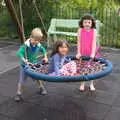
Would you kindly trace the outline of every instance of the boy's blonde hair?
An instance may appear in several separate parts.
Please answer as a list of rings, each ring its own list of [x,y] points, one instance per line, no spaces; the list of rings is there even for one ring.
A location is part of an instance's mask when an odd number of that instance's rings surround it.
[[[43,36],[43,34],[40,28],[34,28],[31,33],[31,36],[30,37],[34,39],[40,40]]]

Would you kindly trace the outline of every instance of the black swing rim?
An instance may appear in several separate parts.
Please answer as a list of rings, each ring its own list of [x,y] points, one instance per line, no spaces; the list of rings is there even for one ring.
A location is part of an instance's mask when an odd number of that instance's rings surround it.
[[[112,68],[113,68],[112,64],[109,60],[102,58],[95,58],[95,61],[99,61],[105,64],[106,68],[104,68],[104,70],[90,74],[86,75],[82,75],[70,76],[54,76],[46,74],[42,74],[38,72],[34,72],[33,69],[32,71],[30,67],[26,65],[24,68],[24,70],[29,76],[35,80],[41,80],[51,82],[76,82],[87,81],[94,80],[99,78],[104,77],[111,73],[112,72]],[[85,56],[81,58],[84,60],[89,60],[90,58],[91,57],[87,57]],[[73,57],[75,56],[70,56]]]

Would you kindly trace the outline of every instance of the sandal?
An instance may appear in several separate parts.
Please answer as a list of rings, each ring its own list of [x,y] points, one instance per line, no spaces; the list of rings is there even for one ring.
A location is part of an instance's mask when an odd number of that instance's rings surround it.
[[[47,95],[47,89],[46,91],[45,87],[41,87],[39,90],[38,92],[37,90],[37,94],[42,95]]]
[[[84,85],[81,85],[79,89],[81,91],[79,92],[84,92],[85,90]]]
[[[89,88],[90,91],[95,91],[96,90],[94,86],[92,84]]]

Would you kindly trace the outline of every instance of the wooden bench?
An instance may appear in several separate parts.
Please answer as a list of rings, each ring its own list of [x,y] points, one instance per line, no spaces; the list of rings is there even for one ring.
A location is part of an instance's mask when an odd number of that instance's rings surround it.
[[[57,19],[53,18],[51,21],[50,26],[48,30],[47,46],[50,47],[52,47],[55,42],[56,40],[57,42],[57,35],[72,36],[76,37],[77,35],[77,31],[75,32],[71,32],[65,31],[57,30],[57,28],[62,28],[71,29],[75,29],[79,28],[79,21],[81,20],[77,19]],[[96,20],[96,28],[98,33],[97,37],[97,41],[99,44],[99,32],[100,28],[102,25],[102,23],[98,20]]]

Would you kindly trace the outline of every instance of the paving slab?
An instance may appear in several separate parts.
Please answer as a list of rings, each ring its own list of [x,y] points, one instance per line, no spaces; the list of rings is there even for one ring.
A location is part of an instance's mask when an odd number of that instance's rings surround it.
[[[10,118],[8,117],[0,114],[0,120],[16,120],[12,118]]]
[[[9,98],[0,94],[0,106],[2,104],[9,99]]]
[[[18,58],[16,56],[16,51],[18,48],[18,46],[14,45],[10,45],[2,48],[0,48],[0,74],[1,74],[7,71],[12,69],[13,68],[17,67],[18,65]]]
[[[35,93],[38,89],[36,82],[33,82],[30,77],[25,84],[24,97],[24,102],[20,103],[14,103],[13,98],[16,93],[16,85],[17,81],[19,78],[19,73],[18,60],[15,56],[16,51],[18,47],[19,46],[14,46],[9,45],[7,49],[4,47],[0,49],[0,71],[2,71],[0,74],[0,120],[120,120],[120,85],[120,66],[119,62],[120,60],[120,56],[119,52],[107,52],[106,57],[111,60],[114,66],[112,74],[106,77],[99,79],[95,81],[96,91],[91,93],[88,89],[88,85],[87,83],[86,90],[86,91],[82,93],[78,91],[79,85],[81,83],[53,83],[45,82],[44,84],[48,91],[48,95],[44,96],[42,96]]]
[[[104,120],[120,120],[120,108],[116,107],[112,107],[114,108],[111,108],[109,112],[105,118]]]

